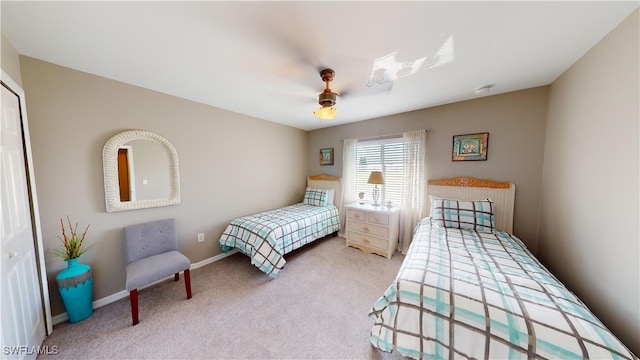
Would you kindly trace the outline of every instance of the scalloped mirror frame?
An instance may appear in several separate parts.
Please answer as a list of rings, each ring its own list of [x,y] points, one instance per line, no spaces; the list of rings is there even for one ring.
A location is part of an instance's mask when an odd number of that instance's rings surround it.
[[[141,130],[128,130],[115,135],[106,142],[103,149],[103,165],[106,211],[111,212],[140,209],[176,205],[180,203],[180,193],[179,174],[178,155],[176,149],[167,139],[153,132]],[[148,140],[153,141],[161,145],[166,151],[169,157],[170,194],[168,198],[154,199],[121,202],[120,199],[118,177],[117,159],[118,149],[128,142],[134,140]]]

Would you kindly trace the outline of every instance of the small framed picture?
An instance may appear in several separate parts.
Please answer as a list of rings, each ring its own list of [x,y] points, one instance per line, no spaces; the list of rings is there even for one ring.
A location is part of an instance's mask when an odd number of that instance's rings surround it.
[[[452,161],[478,161],[487,160],[488,141],[489,133],[481,133],[458,135],[453,136],[453,144]]]
[[[325,165],[334,165],[334,148],[322,148],[324,149],[320,149],[320,165],[324,166]]]

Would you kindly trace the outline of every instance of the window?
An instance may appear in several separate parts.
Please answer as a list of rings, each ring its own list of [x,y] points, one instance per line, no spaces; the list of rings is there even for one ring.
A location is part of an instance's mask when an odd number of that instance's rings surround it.
[[[374,185],[367,183],[371,171],[382,171],[385,183],[384,185],[378,185],[380,192],[380,198],[378,202],[383,204],[390,200],[395,205],[401,205],[403,186],[403,142],[402,138],[392,138],[383,140],[358,142],[355,153],[356,185],[356,193],[365,192],[365,196],[364,200],[367,202],[373,202],[372,196]]]

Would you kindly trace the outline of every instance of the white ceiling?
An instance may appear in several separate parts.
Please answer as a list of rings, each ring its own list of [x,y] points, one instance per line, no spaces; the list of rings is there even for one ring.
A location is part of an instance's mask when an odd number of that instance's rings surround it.
[[[195,2],[24,2],[1,1],[2,32],[20,54],[112,79],[305,130],[309,130],[404,112],[484,96],[550,84],[615,27],[638,6],[638,1],[501,2]],[[319,107],[316,96],[325,88],[318,71],[323,67],[331,67],[337,73],[330,89],[345,96],[337,98],[338,116],[332,120],[318,120],[311,112]],[[367,86],[373,70],[386,67],[388,76],[393,76],[404,63],[407,72],[398,75],[396,80]],[[492,84],[491,92],[476,95],[475,88]],[[385,57],[392,62],[380,63],[375,61]]]

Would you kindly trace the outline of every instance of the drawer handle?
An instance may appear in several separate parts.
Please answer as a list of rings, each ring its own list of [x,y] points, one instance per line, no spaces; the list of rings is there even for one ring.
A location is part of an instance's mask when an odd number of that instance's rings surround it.
[[[354,218],[360,218],[360,215],[356,213],[355,215],[354,213]]]
[[[375,216],[373,217],[372,218],[372,222],[380,222],[379,218]]]
[[[367,238],[363,238],[363,242],[367,244],[370,242]]]
[[[365,232],[370,232],[370,229],[368,227],[364,227],[363,230]]]

